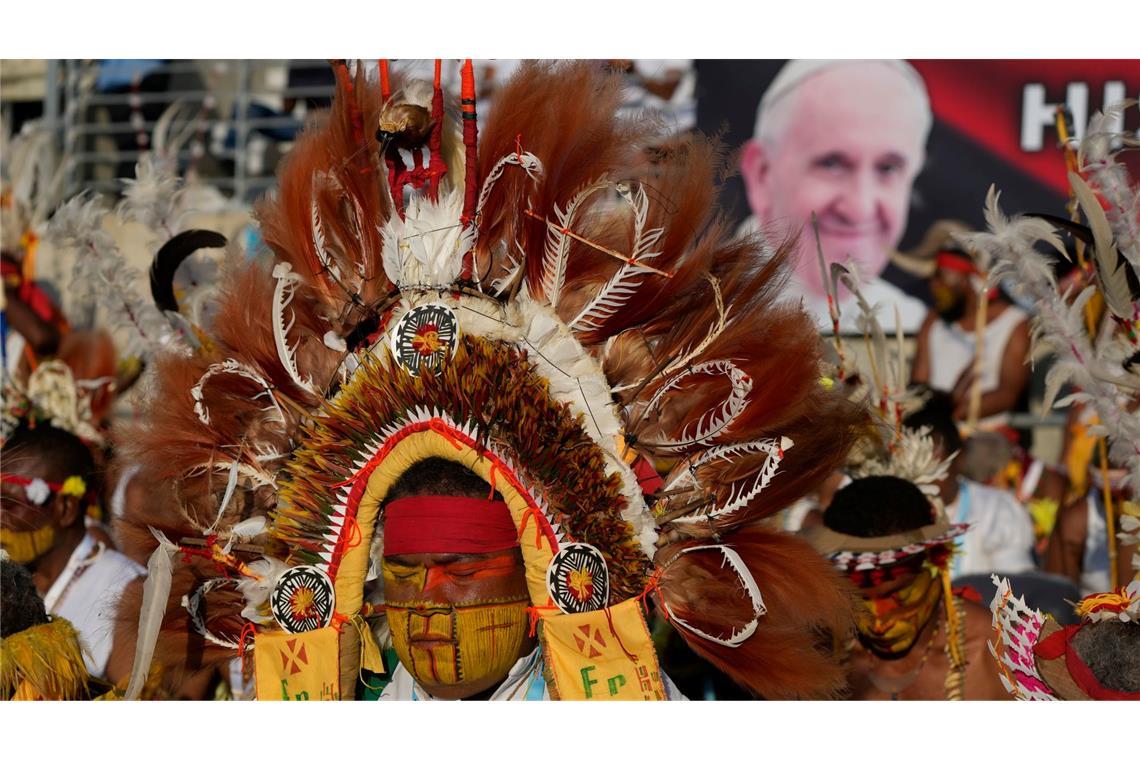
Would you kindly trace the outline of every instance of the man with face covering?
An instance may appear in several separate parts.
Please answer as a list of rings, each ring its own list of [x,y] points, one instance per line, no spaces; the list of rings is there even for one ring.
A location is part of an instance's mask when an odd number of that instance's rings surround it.
[[[857,587],[857,637],[845,645],[849,666],[850,697],[862,700],[923,700],[998,699],[1007,696],[985,644],[990,631],[990,617],[983,608],[951,595],[947,572],[954,541],[968,526],[950,524],[943,515],[936,516],[927,497],[913,483],[890,475],[859,478],[838,491],[823,518],[823,524],[805,536]]]
[[[822,280],[811,223],[813,212],[818,218],[820,243],[826,263],[838,262],[858,271],[865,296],[872,305],[880,304],[884,326],[893,334],[895,304],[906,332],[917,330],[927,309],[921,302],[880,277],[905,230],[912,186],[925,158],[925,145],[932,121],[929,100],[921,76],[904,61],[793,60],[784,66],[766,91],[758,108],[754,138],[745,145],[741,157],[741,173],[752,214],[744,229],[761,232],[773,249],[787,236],[799,234],[795,272],[786,294],[802,300],[821,328],[831,331],[826,286]],[[857,331],[855,299],[842,291],[840,332]]]
[[[536,701],[548,699],[541,653],[529,622],[529,601],[523,559],[518,543],[518,533],[505,501],[480,478],[457,463],[431,457],[411,467],[394,485],[383,509],[384,543],[382,570],[387,619],[393,645],[401,662],[380,700],[457,700]],[[664,678],[669,699],[684,699],[668,679]]]
[[[982,427],[995,427],[1008,419],[1009,412],[1016,406],[1029,380],[1030,371],[1027,360],[1030,345],[1028,315],[1010,301],[996,288],[982,295],[982,280],[971,256],[951,246],[937,254],[935,272],[930,282],[936,309],[925,319],[919,334],[910,382],[949,393],[953,399],[955,420],[964,420],[968,416],[971,388],[975,379],[974,366],[977,343],[978,298],[989,298],[983,337],[981,372],[977,380],[981,385],[979,419]]]

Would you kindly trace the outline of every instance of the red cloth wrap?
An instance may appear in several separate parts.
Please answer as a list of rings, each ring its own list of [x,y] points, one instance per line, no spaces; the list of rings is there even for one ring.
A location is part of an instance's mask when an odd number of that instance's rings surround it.
[[[936,264],[937,268],[961,272],[967,274],[979,274],[976,266],[970,261],[959,255],[944,251],[939,251],[936,256]]]
[[[1067,626],[1038,642],[1034,648],[1034,654],[1042,659],[1051,660],[1064,656],[1066,668],[1076,684],[1090,697],[1095,700],[1128,700],[1133,701],[1140,700],[1140,692],[1127,692],[1110,689],[1102,685],[1088,666],[1080,658],[1073,648],[1072,643],[1073,636],[1081,629],[1082,624]]]
[[[473,497],[445,496],[429,495],[408,497],[395,500],[386,506],[384,512],[384,556],[425,553],[478,554],[500,551],[518,546],[518,530],[505,501]]]

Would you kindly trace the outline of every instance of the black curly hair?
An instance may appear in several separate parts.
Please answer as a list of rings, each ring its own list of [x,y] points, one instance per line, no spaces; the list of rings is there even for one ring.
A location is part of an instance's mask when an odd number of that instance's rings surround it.
[[[891,476],[872,476],[856,480],[836,492],[830,505],[823,514],[823,523],[829,529],[843,534],[865,538],[885,536],[919,529],[934,523],[934,514],[930,502],[917,486],[909,481]]]
[[[44,604],[35,587],[31,573],[24,567],[9,560],[2,560],[0,564],[0,638],[5,638],[29,628],[49,622]]]

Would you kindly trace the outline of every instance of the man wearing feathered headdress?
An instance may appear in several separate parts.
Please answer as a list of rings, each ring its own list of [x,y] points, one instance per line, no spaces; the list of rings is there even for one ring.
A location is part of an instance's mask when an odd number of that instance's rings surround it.
[[[951,524],[914,483],[889,475],[875,475],[857,479],[837,492],[823,517],[823,525],[807,531],[808,540],[844,574],[857,589],[857,637],[841,643],[843,656],[850,666],[850,697],[857,699],[924,700],[995,699],[1004,695],[991,659],[984,654],[990,623],[982,608],[953,595],[949,579],[955,539],[968,530],[967,524]]]
[[[76,435],[53,425],[51,419],[26,420],[2,442],[3,469],[0,473],[0,542],[12,561],[29,568],[48,613],[68,619],[79,633],[87,669],[93,676],[114,682],[129,674],[130,654],[114,636],[115,609],[124,590],[133,584],[141,584],[142,568],[89,533],[85,520],[90,501],[96,496],[98,487],[95,464],[90,450]]]
[[[616,118],[621,89],[592,64],[527,64],[497,93],[494,109],[479,129],[471,62],[464,63],[459,94],[443,92],[439,61],[434,84],[399,83],[382,61],[378,81],[339,60],[337,93],[328,121],[301,137],[281,171],[279,191],[257,208],[271,263],[249,262],[228,281],[202,351],[162,358],[144,421],[129,438],[146,477],[164,484],[151,503],[124,515],[134,551],[151,552],[150,592],[125,601],[123,630],[138,630],[131,698],[155,660],[185,671],[238,659],[252,670],[259,699],[440,698],[654,700],[674,695],[650,641],[645,612],[655,606],[691,648],[753,693],[775,698],[835,694],[843,672],[816,647],[823,630],[846,631],[851,609],[828,565],[803,542],[759,525],[841,462],[864,412],[818,382],[818,340],[810,319],[799,307],[776,305],[787,251],[767,258],[750,242],[732,242],[713,214],[714,148],[699,140],[646,169],[640,149],[654,138],[653,124]],[[398,658],[394,673],[379,648],[390,642]]]

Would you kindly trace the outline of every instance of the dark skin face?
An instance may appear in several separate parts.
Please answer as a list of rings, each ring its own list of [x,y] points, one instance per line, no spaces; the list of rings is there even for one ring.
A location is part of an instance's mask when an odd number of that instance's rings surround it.
[[[528,591],[521,552],[518,548],[482,554],[452,554],[430,553],[393,555],[383,558],[385,596],[389,604],[439,606],[472,604],[490,600],[526,597]],[[507,669],[455,685],[433,685],[425,688],[434,697],[441,699],[468,699],[488,696],[509,674]],[[444,640],[437,634],[412,633],[409,644],[413,648],[428,648],[461,644],[450,639]],[[510,665],[534,649],[535,639],[527,637],[514,658],[510,658]]]
[[[982,418],[1013,409],[1030,378],[1030,368],[1026,360],[1030,349],[1029,322],[1025,321],[1013,328],[1002,355],[997,389],[981,393],[978,416]],[[973,332],[977,325],[978,297],[967,273],[941,268],[931,277],[931,290],[937,304],[941,300],[948,304],[958,298],[961,314],[955,321],[965,332]],[[931,380],[931,355],[939,347],[931,345],[930,332],[934,324],[940,318],[936,310],[931,310],[920,329],[911,368],[911,384],[929,384]],[[974,381],[974,368],[971,362],[962,371],[950,392],[955,404],[954,420],[964,420],[968,417],[970,394]],[[987,304],[986,324],[998,318],[1011,305],[998,297]]]
[[[32,567],[35,584],[40,593],[44,594],[62,571],[69,557],[83,537],[85,530],[83,517],[85,510],[79,499],[53,492],[42,506],[29,502],[24,486],[8,481],[0,483],[0,526],[13,531],[31,531],[50,523],[55,530],[55,541],[51,550],[36,561]],[[4,473],[30,478],[39,478],[54,482],[57,475],[37,456],[4,451]]]
[[[884,658],[897,658],[910,651],[929,622],[939,597],[938,589],[931,586],[937,583],[925,568],[920,567],[900,573],[893,578],[860,590],[863,602],[859,611],[859,628],[862,634],[875,642],[875,647]]]

